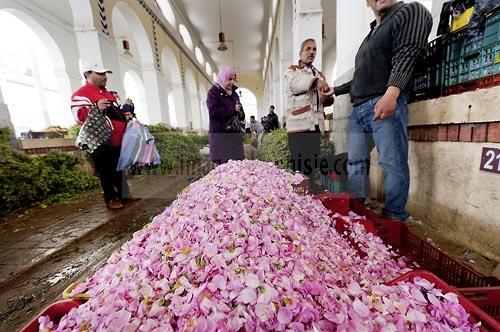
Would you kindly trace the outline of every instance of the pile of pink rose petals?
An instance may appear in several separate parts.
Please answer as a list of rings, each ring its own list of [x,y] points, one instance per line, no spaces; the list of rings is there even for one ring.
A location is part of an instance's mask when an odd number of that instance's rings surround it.
[[[41,331],[250,331],[277,330],[302,331],[396,331],[404,330],[477,331],[479,327],[468,322],[468,315],[452,293],[443,294],[425,279],[388,286],[382,284],[409,270],[402,259],[395,259],[394,255],[378,237],[366,232],[361,224],[351,221],[360,217],[352,214],[341,217],[346,221],[349,232],[342,234],[336,232],[332,220],[320,202],[293,191],[293,184],[302,181],[302,177],[284,172],[271,164],[258,161],[232,161],[218,167],[203,178],[192,184],[162,213],[111,256],[105,265],[74,290],[74,294],[85,292],[92,296],[89,301],[73,309],[56,325],[46,317],[39,318]]]

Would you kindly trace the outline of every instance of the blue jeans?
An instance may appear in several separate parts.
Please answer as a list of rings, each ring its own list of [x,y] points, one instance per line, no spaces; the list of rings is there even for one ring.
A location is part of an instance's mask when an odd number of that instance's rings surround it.
[[[408,163],[407,110],[407,95],[402,93],[398,99],[396,112],[389,117],[382,120],[372,121],[375,105],[381,97],[376,97],[358,106],[353,107],[349,123],[348,152],[348,186],[349,192],[359,199],[365,199],[369,193],[369,171],[370,153],[374,146],[378,149],[379,161],[384,173],[384,184],[385,206],[382,214],[400,220],[406,220],[409,215],[405,210],[408,197],[410,179]]]

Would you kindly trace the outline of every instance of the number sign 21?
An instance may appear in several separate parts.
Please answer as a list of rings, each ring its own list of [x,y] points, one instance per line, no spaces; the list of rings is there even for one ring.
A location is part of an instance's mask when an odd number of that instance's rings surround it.
[[[481,161],[480,170],[500,174],[500,149],[492,148],[488,148],[484,147],[482,152],[482,156]]]

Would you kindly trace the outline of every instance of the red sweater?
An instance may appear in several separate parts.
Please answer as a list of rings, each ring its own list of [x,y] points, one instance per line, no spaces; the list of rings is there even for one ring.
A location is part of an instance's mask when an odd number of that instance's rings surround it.
[[[96,104],[98,100],[105,98],[113,102],[114,107],[109,107],[106,111],[106,115],[110,119],[113,126],[112,135],[112,146],[117,147],[121,146],[122,139],[126,128],[126,120],[119,110],[119,108],[115,97],[108,91],[104,87],[102,88],[97,87],[87,82],[85,85],[72,94],[71,107],[75,119],[80,125],[86,120],[92,104]]]

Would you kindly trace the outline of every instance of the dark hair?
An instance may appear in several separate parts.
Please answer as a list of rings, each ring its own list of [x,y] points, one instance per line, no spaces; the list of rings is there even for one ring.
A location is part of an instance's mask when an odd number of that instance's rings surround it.
[[[252,119],[252,118],[255,119],[255,115],[254,117],[253,115],[249,117]]]
[[[275,107],[274,105],[270,105],[270,109],[271,107],[274,111]]]
[[[305,44],[309,42],[315,42],[315,39],[311,38],[307,38],[309,39],[304,40],[301,45],[300,49],[300,53],[304,50]]]

